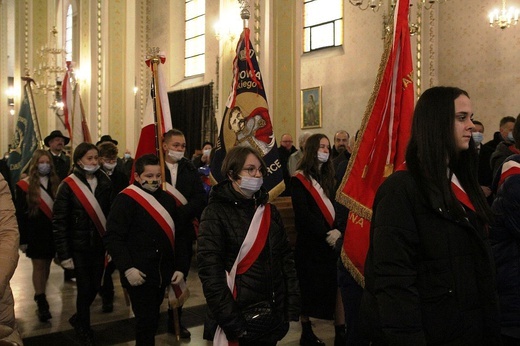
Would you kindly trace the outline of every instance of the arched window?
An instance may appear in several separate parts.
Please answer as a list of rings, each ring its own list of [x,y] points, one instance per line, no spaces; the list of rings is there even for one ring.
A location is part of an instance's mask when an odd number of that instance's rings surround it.
[[[65,31],[65,45],[66,61],[72,61],[73,45],[73,15],[72,6],[70,3],[67,8],[66,20]]]
[[[343,43],[343,0],[304,0],[303,18],[304,24],[303,32],[304,36],[304,52],[310,52],[316,50],[330,47],[341,46]]]
[[[185,5],[185,77],[188,77],[205,73],[205,0],[186,0]]]

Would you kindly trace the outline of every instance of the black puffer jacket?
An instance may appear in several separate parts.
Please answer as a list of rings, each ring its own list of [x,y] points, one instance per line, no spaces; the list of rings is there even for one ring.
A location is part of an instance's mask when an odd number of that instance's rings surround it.
[[[203,290],[209,309],[209,320],[215,320],[221,327],[229,340],[235,340],[247,327],[240,310],[257,302],[270,300],[274,291],[275,309],[284,314],[286,321],[297,320],[300,312],[299,291],[292,251],[289,246],[286,233],[279,213],[275,207],[271,205],[271,220],[268,239],[264,248],[258,258],[246,273],[236,276],[236,302],[226,282],[226,272],[230,271],[237,257],[240,248],[245,238],[257,204],[266,204],[268,196],[266,191],[262,190],[255,194],[256,199],[246,199],[233,189],[230,181],[226,180],[213,187],[210,195],[209,204],[202,214],[198,242],[198,258],[199,275],[203,285]],[[205,329],[205,338],[212,338],[214,330]]]
[[[77,197],[67,183],[62,182],[58,188],[57,194],[53,208],[53,235],[57,253],[60,260],[71,258],[74,252],[103,252],[103,246],[101,238],[93,222]],[[107,175],[102,170],[98,170],[95,174],[97,178],[97,185],[94,194],[105,216],[107,216],[109,211],[113,195],[112,183]],[[73,173],[90,189],[83,170],[75,168]]]

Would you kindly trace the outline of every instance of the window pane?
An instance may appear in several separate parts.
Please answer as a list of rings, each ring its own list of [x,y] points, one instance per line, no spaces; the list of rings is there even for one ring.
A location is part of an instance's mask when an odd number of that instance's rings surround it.
[[[333,32],[334,27],[332,23],[314,27],[313,27],[311,31],[311,50],[312,50],[324,47],[333,46],[334,44],[334,30]]]
[[[204,62],[204,55],[199,55],[194,57],[188,58],[184,61],[186,62],[185,75],[187,77],[205,73]]]
[[[187,0],[186,3],[186,20],[188,20],[198,16],[204,15],[205,13],[205,0]]]
[[[186,58],[191,57],[195,55],[202,54],[204,54],[205,50],[205,38],[204,36],[200,36],[186,41],[185,56]]]
[[[205,33],[205,16],[202,16],[186,22],[186,38],[191,38],[195,36],[202,35]]]

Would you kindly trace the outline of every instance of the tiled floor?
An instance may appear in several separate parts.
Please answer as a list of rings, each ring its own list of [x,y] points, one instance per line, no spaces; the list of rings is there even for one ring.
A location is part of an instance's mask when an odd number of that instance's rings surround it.
[[[31,262],[25,255],[21,254],[18,266],[11,283],[15,300],[15,312],[18,325],[26,346],[35,345],[39,346],[54,345],[77,345],[74,332],[68,322],[68,318],[75,312],[75,303],[76,287],[74,282],[64,282],[62,268],[53,263],[51,267],[51,273],[47,288],[47,296],[53,318],[47,323],[39,323],[36,313],[36,305],[33,299],[34,293],[31,279],[32,269]],[[122,289],[119,282],[117,270],[113,277],[116,288],[116,294],[114,304],[114,313],[101,313],[101,299],[97,297],[91,308],[91,318],[93,327],[98,345],[134,345],[133,314],[130,307],[126,305]],[[204,317],[206,308],[201,286],[196,270],[196,263],[194,262],[188,278],[188,284],[191,294],[184,306],[183,322],[190,331],[192,335],[191,339],[177,342],[173,335],[166,333],[166,300],[161,308],[161,321],[155,345],[179,345],[183,344],[198,345],[212,345],[202,338]],[[325,341],[327,345],[333,345],[334,335],[334,329],[332,321],[326,321],[314,320],[314,332]],[[289,332],[279,345],[298,345],[301,329],[299,323],[293,321]]]

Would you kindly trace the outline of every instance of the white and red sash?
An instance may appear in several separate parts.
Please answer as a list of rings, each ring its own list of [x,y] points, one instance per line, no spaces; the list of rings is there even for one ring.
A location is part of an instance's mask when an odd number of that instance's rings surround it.
[[[179,207],[180,206],[185,205],[188,203],[187,199],[183,196],[181,192],[175,188],[172,184],[168,183],[166,183],[166,192],[168,193],[175,198],[177,206]]]
[[[175,239],[175,228],[174,221],[168,212],[155,197],[139,188],[134,185],[131,185],[120,192],[132,198],[148,212],[159,225],[169,240],[172,247],[174,249]]]
[[[52,220],[52,212],[54,201],[52,198],[45,189],[41,186],[40,185],[40,190],[39,207],[42,212],[51,220]],[[29,185],[28,181],[29,177],[26,177],[18,182],[17,185],[26,193],[28,193]]]
[[[171,195],[175,199],[177,207],[179,207],[187,204],[188,202],[187,200],[182,193],[171,184],[167,182],[166,183],[166,189],[165,191]],[[194,231],[196,236],[198,236],[199,222],[198,218],[193,218],[192,223]]]
[[[99,203],[90,189],[74,174],[70,174],[70,175],[63,180],[63,181],[69,185],[75,195],[78,199],[85,210],[94,223],[101,237],[103,237],[106,232],[106,218],[103,212]]]
[[[255,262],[265,245],[269,231],[271,218],[271,207],[269,203],[264,206],[259,206],[254,215],[243,243],[240,248],[238,255],[230,272],[226,272],[227,282],[228,287],[232,293],[233,296],[236,300],[236,294],[235,279],[236,275],[245,273],[251,266]],[[228,341],[225,334],[220,326],[218,326],[212,343],[219,346],[224,345],[238,345],[238,341]]]
[[[475,208],[469,197],[461,185],[457,177],[456,177],[454,173],[451,178],[451,186],[452,190],[459,202],[474,212],[475,212]]]
[[[520,174],[520,165],[517,161],[511,160],[506,162],[502,165],[502,166],[500,179],[498,185],[499,186],[501,186],[508,177],[512,175]]]
[[[294,176],[300,180],[303,185],[315,200],[318,206],[330,227],[333,227],[333,223],[335,218],[335,211],[332,203],[326,195],[323,190],[321,186],[315,179],[311,178],[311,181],[308,180],[301,171],[297,171]]]

